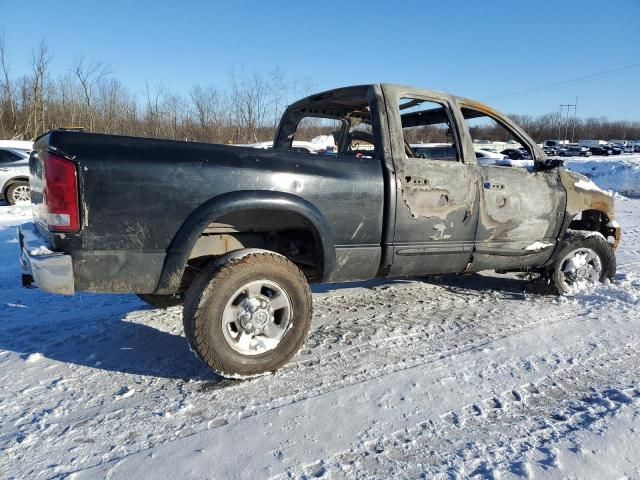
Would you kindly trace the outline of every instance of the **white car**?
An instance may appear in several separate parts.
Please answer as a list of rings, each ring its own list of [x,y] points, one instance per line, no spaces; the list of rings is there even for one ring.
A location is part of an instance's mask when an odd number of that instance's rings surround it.
[[[11,205],[30,201],[29,172],[29,152],[18,148],[4,148],[0,147],[0,198],[4,198]]]
[[[574,157],[579,156],[588,157],[592,156],[592,152],[586,147],[574,146],[567,148],[562,155],[563,156],[572,156]]]
[[[295,141],[294,139],[291,150],[302,153],[317,153],[326,149],[327,148],[320,145],[312,142],[304,141]],[[268,141],[264,142],[260,142],[248,144],[236,144],[235,146],[256,148],[259,149],[269,149],[273,148],[273,141]]]
[[[483,149],[479,149],[475,151],[476,158],[478,165],[489,165],[498,164],[507,158],[507,156],[503,154],[494,151]]]

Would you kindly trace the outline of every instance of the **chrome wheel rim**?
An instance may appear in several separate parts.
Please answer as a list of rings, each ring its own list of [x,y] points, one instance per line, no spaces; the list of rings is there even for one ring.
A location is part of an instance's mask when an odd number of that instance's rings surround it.
[[[14,189],[12,195],[14,203],[22,203],[30,201],[30,190],[29,186],[21,185]]]
[[[598,283],[601,278],[603,269],[601,259],[594,250],[587,248],[579,248],[568,253],[562,260],[560,264],[560,280],[563,287],[566,291],[577,290],[581,290]]]
[[[276,348],[292,324],[292,306],[290,298],[281,286],[271,280],[257,280],[248,283],[241,287],[231,296],[224,309],[222,317],[222,328],[225,339],[230,347],[242,355],[259,355]]]

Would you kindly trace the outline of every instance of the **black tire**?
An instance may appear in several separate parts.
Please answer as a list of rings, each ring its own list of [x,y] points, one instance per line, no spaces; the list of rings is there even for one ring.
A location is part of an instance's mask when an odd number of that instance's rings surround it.
[[[612,246],[602,235],[597,232],[580,230],[569,230],[563,240],[563,244],[557,255],[552,267],[551,276],[554,287],[559,294],[563,295],[571,292],[573,288],[567,288],[567,280],[563,269],[567,258],[571,253],[581,249],[586,249],[596,254],[599,259],[601,266],[601,270],[598,281],[603,282],[607,280],[613,280],[616,270],[616,259]]]
[[[30,187],[29,182],[25,181],[16,181],[9,186],[6,191],[5,198],[8,204],[15,205],[17,201],[15,195],[16,190],[20,187],[26,187],[28,190]],[[30,199],[30,189],[29,191],[29,201]]]
[[[269,251],[252,249],[243,251],[234,252],[222,258],[214,264],[208,266],[194,279],[186,293],[183,314],[183,324],[186,337],[192,350],[202,362],[219,375],[232,378],[247,378],[275,371],[286,363],[302,346],[310,328],[312,313],[312,301],[311,292],[306,278],[300,269],[285,257]],[[291,306],[290,325],[274,348],[263,353],[253,354],[242,354],[231,346],[225,335],[222,316],[226,306],[243,286],[258,279],[276,283],[286,294]]]
[[[161,309],[166,309],[174,306],[181,305],[184,299],[178,296],[170,295],[141,294],[136,295],[144,302],[156,308]]]

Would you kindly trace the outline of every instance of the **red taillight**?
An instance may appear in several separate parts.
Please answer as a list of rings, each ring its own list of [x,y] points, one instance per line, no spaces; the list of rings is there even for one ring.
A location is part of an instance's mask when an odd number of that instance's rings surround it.
[[[78,185],[76,167],[73,162],[47,152],[44,163],[44,197],[43,202],[46,209],[46,220],[49,230],[57,232],[78,232],[80,227],[79,216]]]

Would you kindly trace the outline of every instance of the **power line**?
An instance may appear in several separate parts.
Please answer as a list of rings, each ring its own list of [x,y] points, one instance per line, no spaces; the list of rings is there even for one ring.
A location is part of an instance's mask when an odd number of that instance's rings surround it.
[[[523,95],[540,91],[544,91],[571,85],[582,82],[596,80],[628,73],[631,70],[640,67],[640,63],[629,65],[601,72],[591,74],[569,80],[550,84],[525,90],[513,92],[501,95],[486,98],[483,100],[491,100],[515,96]]]

